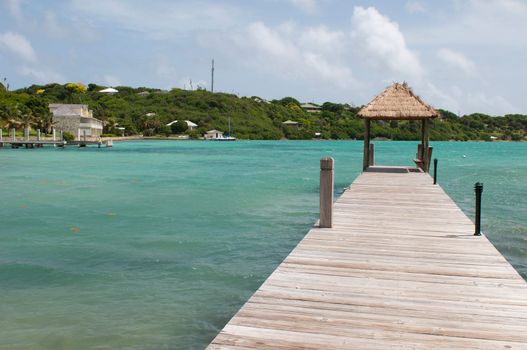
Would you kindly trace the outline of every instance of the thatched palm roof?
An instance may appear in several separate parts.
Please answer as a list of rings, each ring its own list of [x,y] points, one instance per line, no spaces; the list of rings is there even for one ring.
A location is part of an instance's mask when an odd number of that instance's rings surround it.
[[[358,115],[362,118],[373,119],[395,119],[399,120],[403,119],[418,120],[438,117],[439,113],[433,108],[421,100],[418,96],[414,94],[410,87],[405,83],[394,83],[385,90],[359,111]]]

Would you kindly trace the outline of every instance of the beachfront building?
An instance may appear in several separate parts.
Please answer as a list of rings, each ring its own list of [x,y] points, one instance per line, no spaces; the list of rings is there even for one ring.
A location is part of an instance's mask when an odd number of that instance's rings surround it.
[[[293,128],[298,129],[300,125],[299,122],[293,121],[291,120],[287,120],[281,123],[285,127]]]
[[[204,135],[204,139],[207,140],[223,139],[224,137],[224,133],[221,131],[219,131],[214,129],[207,131]]]
[[[49,108],[53,116],[53,124],[56,129],[71,133],[79,140],[85,136],[88,139],[97,139],[102,134],[103,128],[103,122],[93,117],[92,111],[88,109],[88,106],[84,104],[60,104],[49,104]]]
[[[321,107],[317,105],[310,103],[303,103],[305,104],[301,104],[300,107],[309,113],[317,113],[321,112]]]
[[[107,88],[99,91],[101,93],[103,93],[111,95],[119,92],[117,91],[119,90],[109,87],[111,88]]]
[[[195,130],[198,126],[198,125],[189,120],[185,120],[186,125],[187,123],[188,130]],[[166,125],[170,127],[173,123],[174,124],[178,122],[178,120],[174,120],[167,124]]]

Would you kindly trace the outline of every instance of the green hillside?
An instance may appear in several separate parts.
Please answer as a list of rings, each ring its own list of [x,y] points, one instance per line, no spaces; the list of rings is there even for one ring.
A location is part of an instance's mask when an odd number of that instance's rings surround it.
[[[20,129],[27,125],[47,131],[52,127],[51,118],[46,106],[50,103],[81,103],[89,105],[95,117],[105,121],[105,134],[115,134],[117,125],[125,127],[127,134],[162,135],[170,133],[167,123],[176,119],[190,120],[199,125],[198,129],[190,133],[191,137],[201,136],[205,131],[212,129],[227,131],[230,118],[234,135],[241,139],[312,139],[317,132],[325,139],[361,139],[363,131],[363,122],[355,115],[360,108],[347,105],[327,102],[323,104],[321,113],[306,113],[295,98],[287,97],[280,100],[266,101],[258,97],[240,97],[231,94],[213,93],[203,90],[194,91],[175,89],[169,91],[147,88],[115,87],[120,91],[112,96],[98,92],[105,87],[89,84],[87,88],[80,84],[61,84],[35,85],[8,93],[0,83],[0,127],[5,129],[13,127]],[[459,117],[448,111],[440,110],[442,117],[433,121],[431,140],[490,140],[491,136],[505,140],[524,140],[527,133],[527,115],[490,116],[478,113]],[[373,122],[372,137],[383,137],[396,140],[413,140],[419,138],[419,124],[415,122],[400,121],[384,122]],[[300,129],[281,126],[285,120],[294,120],[301,124]]]

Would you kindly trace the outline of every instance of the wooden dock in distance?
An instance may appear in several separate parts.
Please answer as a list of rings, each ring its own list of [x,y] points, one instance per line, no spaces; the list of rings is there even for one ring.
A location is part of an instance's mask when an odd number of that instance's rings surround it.
[[[391,172],[363,172],[334,204],[333,228],[313,228],[215,338],[207,349],[449,349],[527,349],[527,284],[515,270],[484,236],[474,236],[474,224],[439,186],[434,185],[428,174],[415,172]]]

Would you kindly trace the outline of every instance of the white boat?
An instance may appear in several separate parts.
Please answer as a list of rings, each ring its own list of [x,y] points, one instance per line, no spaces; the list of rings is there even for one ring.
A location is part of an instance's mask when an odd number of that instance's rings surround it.
[[[229,131],[227,135],[223,135],[220,137],[211,140],[218,141],[235,141],[237,140],[236,137],[231,136],[231,127],[230,118],[229,116],[228,123],[229,127]]]

